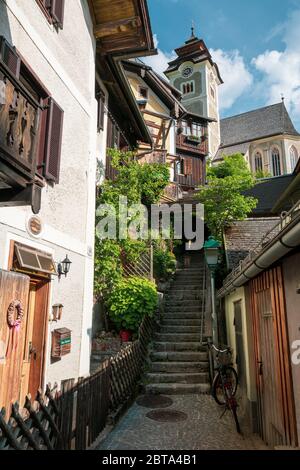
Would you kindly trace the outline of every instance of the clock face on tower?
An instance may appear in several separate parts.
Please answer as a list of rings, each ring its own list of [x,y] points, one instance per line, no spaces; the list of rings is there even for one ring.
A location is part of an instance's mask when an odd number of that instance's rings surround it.
[[[188,66],[184,68],[182,72],[182,76],[185,78],[187,78],[191,76],[193,72],[193,68],[190,66]]]

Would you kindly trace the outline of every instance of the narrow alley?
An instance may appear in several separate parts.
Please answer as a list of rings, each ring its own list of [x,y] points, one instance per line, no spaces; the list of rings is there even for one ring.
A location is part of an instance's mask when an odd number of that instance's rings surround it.
[[[119,422],[115,428],[97,448],[99,450],[224,450],[263,450],[267,448],[259,437],[253,434],[242,424],[243,436],[238,435],[235,430],[234,421],[228,411],[220,420],[221,411],[210,395],[188,394],[190,395],[174,395],[170,396],[172,403],[168,408],[160,408],[160,411],[175,410],[184,413],[179,415],[180,421],[161,422],[150,418],[146,415],[153,410],[139,405],[135,402]],[[160,413],[163,420],[163,413]]]

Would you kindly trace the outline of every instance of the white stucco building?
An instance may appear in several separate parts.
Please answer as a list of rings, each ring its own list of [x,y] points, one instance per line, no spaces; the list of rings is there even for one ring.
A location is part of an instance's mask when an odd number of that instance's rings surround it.
[[[122,72],[116,62],[108,68],[106,61],[114,61],[113,54],[122,51],[142,55],[154,47],[145,2],[127,0],[136,10],[136,16],[141,15],[141,21],[131,24],[125,17],[117,20],[126,22],[123,30],[113,29],[114,13],[109,2],[78,0],[65,1],[27,0],[0,0],[0,384],[0,405],[15,400],[22,400],[27,393],[35,394],[39,386],[89,374],[93,303],[94,242],[96,170],[98,165],[104,169],[106,157],[108,121],[117,129],[117,121],[124,125],[118,132],[126,137],[127,125],[130,132],[128,143],[149,136],[133,97],[131,105],[126,106],[130,98],[130,85],[120,85]],[[16,331],[8,322],[7,311],[10,304],[20,300],[24,313],[16,343],[11,348],[13,335]],[[72,264],[67,275],[57,276],[59,264],[67,255]],[[111,89],[107,89],[102,79],[103,75],[109,78]],[[123,36],[130,33],[133,38],[123,46]],[[110,28],[100,25],[103,20],[109,21]],[[97,46],[101,52],[101,59],[97,54]],[[137,36],[143,45],[137,45]]]

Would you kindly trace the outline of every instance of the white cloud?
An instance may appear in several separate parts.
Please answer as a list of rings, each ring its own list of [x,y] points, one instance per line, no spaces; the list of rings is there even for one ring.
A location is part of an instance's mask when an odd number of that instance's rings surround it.
[[[281,94],[284,95],[286,105],[294,119],[300,120],[300,30],[299,26],[300,22],[300,10],[294,11],[289,17],[283,28],[284,33],[283,38],[285,45],[284,51],[268,50],[253,59],[252,63],[262,75],[262,80],[259,86],[259,89],[266,101],[266,104],[271,104],[280,101]]]
[[[158,42],[157,36],[158,35],[154,34],[154,44],[157,49],[158,54],[154,56],[149,56],[144,58],[143,61],[144,62],[151,67],[159,74],[165,77],[163,72],[168,69],[168,62],[172,61],[175,57],[176,57],[175,52],[169,53],[165,52],[158,48],[159,40]]]
[[[253,82],[253,77],[247,68],[243,58],[240,54],[238,50],[227,52],[220,49],[215,50],[210,50],[214,61],[218,64],[221,76],[224,82],[219,88],[219,103],[221,111],[231,108],[232,106],[239,97],[249,89]]]

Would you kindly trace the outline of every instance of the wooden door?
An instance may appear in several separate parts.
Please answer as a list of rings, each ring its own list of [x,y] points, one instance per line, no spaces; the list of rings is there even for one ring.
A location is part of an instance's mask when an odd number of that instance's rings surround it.
[[[0,407],[4,406],[9,409],[11,403],[20,399],[20,392],[21,376],[24,342],[24,334],[27,317],[27,308],[30,278],[25,275],[0,270],[0,364]],[[9,327],[7,320],[7,312],[10,304],[15,301],[20,301],[23,307],[23,311],[24,315],[19,329]]]
[[[258,409],[260,421],[260,432],[266,443],[271,446],[282,445],[296,445],[296,425],[294,403],[289,354],[289,346],[287,334],[286,315],[281,268],[278,267],[263,274],[251,282],[251,298],[253,317],[255,355],[256,363],[256,375],[258,395]]]
[[[246,366],[244,350],[243,328],[242,321],[242,304],[241,300],[234,303],[234,322],[235,328],[236,350],[236,361],[239,379],[239,383],[242,389],[246,390]]]
[[[30,393],[33,398],[35,397],[38,389],[43,386],[43,375],[45,355],[46,334],[48,307],[48,282],[31,279],[28,306],[28,314],[25,339],[24,344],[23,360],[22,373],[21,400],[25,398],[26,394]]]

